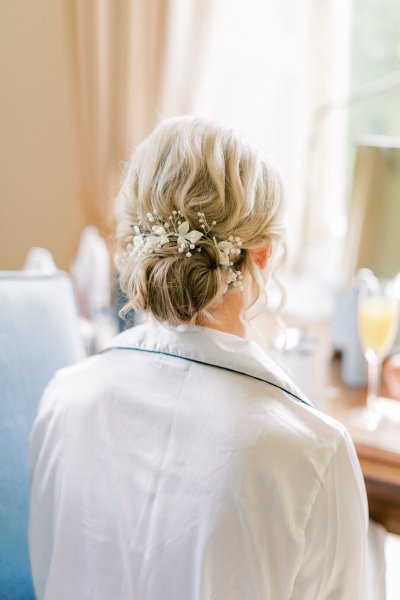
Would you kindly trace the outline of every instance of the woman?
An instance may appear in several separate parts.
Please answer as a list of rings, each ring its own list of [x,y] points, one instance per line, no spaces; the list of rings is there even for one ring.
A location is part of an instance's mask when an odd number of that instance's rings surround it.
[[[38,599],[155,600],[302,600],[366,598],[362,588],[367,526],[367,506],[362,476],[351,440],[342,426],[313,408],[281,369],[257,345],[246,339],[248,309],[261,297],[268,268],[284,234],[281,182],[274,168],[232,131],[194,117],[163,122],[134,154],[117,201],[118,264],[128,307],[150,314],[151,320],[118,336],[101,354],[58,373],[45,393],[33,431],[31,445],[33,470],[30,545],[33,575]]]

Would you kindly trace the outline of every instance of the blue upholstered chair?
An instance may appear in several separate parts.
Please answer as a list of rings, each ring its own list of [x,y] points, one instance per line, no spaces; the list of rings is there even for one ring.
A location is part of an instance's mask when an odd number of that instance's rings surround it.
[[[79,334],[77,310],[71,282],[66,274],[60,272],[50,275],[33,274],[28,272],[0,272],[0,596],[1,600],[30,600],[34,598],[30,569],[27,540],[28,511],[29,507],[29,471],[28,452],[30,431],[43,390],[57,369],[82,359],[86,353]]]

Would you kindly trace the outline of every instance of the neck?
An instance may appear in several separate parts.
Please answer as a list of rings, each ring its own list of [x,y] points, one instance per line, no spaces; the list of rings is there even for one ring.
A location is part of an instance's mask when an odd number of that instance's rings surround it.
[[[247,338],[247,325],[243,317],[244,310],[246,305],[246,293],[236,290],[231,290],[226,295],[222,303],[217,308],[212,311],[212,315],[216,321],[204,320],[201,324],[209,328],[241,337],[243,338]]]

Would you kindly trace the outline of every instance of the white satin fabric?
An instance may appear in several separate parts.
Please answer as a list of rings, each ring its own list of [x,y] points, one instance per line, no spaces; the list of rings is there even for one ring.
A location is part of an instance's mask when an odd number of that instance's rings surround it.
[[[57,373],[44,395],[31,437],[32,485],[30,547],[33,576],[38,600],[359,600],[368,597],[363,588],[366,555],[367,503],[362,475],[352,443],[343,426],[270,384],[273,383],[300,395],[285,373],[255,344],[235,336],[200,327],[169,328],[149,322],[117,336],[107,351]]]

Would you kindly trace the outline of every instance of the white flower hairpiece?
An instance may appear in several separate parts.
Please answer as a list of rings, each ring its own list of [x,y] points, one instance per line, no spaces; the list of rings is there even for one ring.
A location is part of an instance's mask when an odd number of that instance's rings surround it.
[[[157,211],[147,213],[148,223],[144,223],[138,218],[138,224],[133,226],[134,233],[132,242],[128,246],[127,250],[129,254],[140,256],[155,253],[168,243],[176,243],[177,251],[185,254],[188,259],[192,256],[194,249],[201,253],[201,246],[196,247],[199,241],[203,238],[211,239],[218,250],[219,264],[225,271],[224,286],[223,294],[227,292],[229,284],[243,290],[241,271],[233,269],[234,262],[231,255],[238,256],[241,252],[242,240],[237,236],[229,236],[227,240],[217,241],[216,237],[209,235],[212,227],[216,225],[216,220],[209,226],[203,212],[198,212],[200,227],[203,231],[195,229],[191,230],[189,222],[183,219],[180,210],[173,210],[167,221],[163,222]]]

